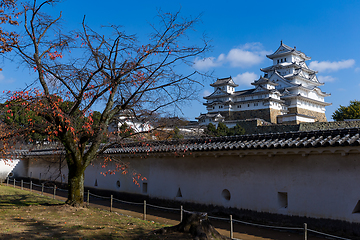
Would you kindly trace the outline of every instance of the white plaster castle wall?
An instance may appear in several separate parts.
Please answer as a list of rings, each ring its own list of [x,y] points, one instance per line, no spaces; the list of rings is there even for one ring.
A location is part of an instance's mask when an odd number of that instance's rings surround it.
[[[15,159],[14,160],[8,159],[0,159],[0,179],[6,179],[9,173],[11,173],[15,167],[19,162],[21,160]]]
[[[120,191],[129,193],[150,195],[150,197],[191,202],[258,211],[308,217],[337,219],[352,222],[360,222],[360,213],[352,213],[357,203],[360,199],[360,173],[360,155],[351,153],[342,155],[338,153],[325,152],[321,154],[314,152],[310,154],[276,154],[271,156],[267,154],[238,156],[244,152],[233,151],[234,155],[223,155],[216,153],[218,157],[209,152],[197,157],[190,155],[175,157],[175,153],[165,157],[149,157],[126,158],[122,160],[129,163],[131,168],[140,173],[147,178],[145,188],[140,180],[140,188],[132,182],[131,171],[127,175],[117,174],[104,176],[99,173],[107,169],[102,168],[98,163],[88,167],[85,173],[85,186],[107,190]],[[46,166],[33,161],[27,172],[27,177],[31,171],[35,179],[39,172],[47,172]],[[229,191],[231,197],[227,200],[222,194],[225,189]],[[182,197],[176,196],[180,187]],[[112,162],[108,168],[113,168]]]
[[[210,155],[206,157],[178,157],[148,158],[148,196],[153,197],[232,207],[267,212],[321,218],[329,218],[349,221],[360,222],[360,214],[352,212],[360,198],[360,187],[357,183],[360,179],[358,172],[360,168],[359,156],[350,154],[342,157],[335,155],[329,154],[303,156],[299,155],[282,155],[270,157],[266,156],[251,156],[240,158],[236,156],[225,156],[217,158]],[[287,207],[282,206],[278,201],[282,192],[287,194]],[[232,194],[230,200],[226,200],[221,194],[225,188]],[[141,193],[141,189],[134,190],[134,187],[128,187],[129,191]],[[176,196],[179,188],[182,194],[181,198]],[[137,163],[130,162],[137,169]],[[140,166],[144,167],[144,161]]]

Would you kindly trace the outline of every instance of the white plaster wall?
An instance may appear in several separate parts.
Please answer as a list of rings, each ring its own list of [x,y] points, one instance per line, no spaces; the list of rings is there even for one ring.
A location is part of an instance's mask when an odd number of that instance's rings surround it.
[[[351,154],[344,157],[335,156],[330,154],[303,157],[299,155],[278,157],[256,156],[241,158],[237,157],[225,157],[215,158],[210,156],[195,158],[189,157],[181,158],[151,159],[150,172],[148,182],[150,196],[168,199],[176,199],[176,193],[180,187],[183,196],[180,200],[210,204],[276,213],[322,218],[330,218],[351,221],[360,222],[360,214],[352,214],[353,209],[360,199],[360,187],[357,183],[360,179],[358,172],[360,168],[360,162],[359,157]],[[280,208],[278,201],[278,192],[288,192],[288,208]],[[231,199],[227,202],[220,194],[225,188],[231,192]]]
[[[0,179],[6,179],[9,173],[11,173],[15,167],[19,162],[21,160],[17,159],[13,159],[15,160],[9,159],[0,159]]]
[[[120,160],[129,163],[130,171],[127,175],[118,174],[104,176],[99,173],[109,168],[113,169],[114,160],[119,160],[118,156],[110,156],[113,160],[109,166],[105,169],[100,166],[101,158],[96,164],[88,167],[85,173],[85,186],[117,191],[139,194],[145,194],[151,197],[184,201],[258,211],[308,217],[337,219],[352,222],[360,222],[360,213],[352,213],[357,203],[360,199],[360,153],[351,153],[343,155],[338,152],[331,153],[330,151],[319,154],[277,154],[270,156],[266,154],[238,156],[243,154],[243,151],[232,151],[233,155],[226,155],[215,157],[214,153],[210,152],[198,157],[192,157],[198,153],[188,155],[174,154],[164,157],[139,156],[135,158],[124,158]],[[141,180],[139,187],[132,182],[132,170],[140,173],[147,178],[147,193],[143,192]],[[42,164],[38,161],[32,161],[27,171],[33,173],[33,177],[36,178],[36,173],[48,171],[46,164]],[[279,192],[286,192],[288,197],[288,207],[284,208],[279,203]],[[224,189],[230,190],[231,196],[230,201],[226,200],[221,194]],[[179,188],[183,197],[175,197]],[[120,180],[120,187],[117,186],[116,182]],[[94,186],[96,180],[98,186]]]

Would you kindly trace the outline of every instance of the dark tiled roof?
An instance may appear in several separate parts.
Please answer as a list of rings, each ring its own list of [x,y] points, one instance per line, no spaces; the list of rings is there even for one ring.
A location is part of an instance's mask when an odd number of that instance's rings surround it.
[[[235,87],[239,86],[238,85],[234,83],[231,77],[229,77],[225,78],[217,79],[217,81],[209,85],[215,87],[217,86],[228,85]]]
[[[232,150],[247,150],[283,148],[312,148],[323,147],[346,146],[360,146],[360,128],[346,128],[348,129],[325,130],[302,132],[291,132],[264,134],[258,134],[237,136],[214,138],[201,138],[188,140],[170,141],[154,141],[139,143],[141,142],[123,144],[106,150],[105,154],[123,154],[146,153],[177,152],[184,152],[188,151],[192,152],[207,151]],[[40,155],[59,154],[62,150],[48,150],[44,151],[32,151],[30,152],[22,151],[21,155]]]

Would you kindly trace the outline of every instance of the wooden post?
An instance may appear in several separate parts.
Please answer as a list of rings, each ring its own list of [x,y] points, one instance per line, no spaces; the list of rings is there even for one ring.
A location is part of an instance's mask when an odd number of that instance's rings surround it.
[[[87,206],[89,206],[89,189],[87,192]]]
[[[56,185],[54,185],[54,188],[53,199],[55,199],[56,191]]]
[[[146,200],[144,200],[144,209],[143,220],[146,220]]]
[[[230,215],[230,239],[233,239],[233,222],[232,215]]]
[[[41,192],[42,190],[41,195],[43,195],[44,191],[44,183],[42,183],[42,188]]]
[[[180,214],[181,212],[180,217],[180,222],[184,221],[183,220],[183,207],[181,204],[180,212],[181,210]]]
[[[30,181],[30,193],[32,190],[32,181]]]
[[[111,195],[111,196],[110,200],[111,198],[110,207],[110,212],[112,212],[113,200],[113,195]]]
[[[307,223],[304,223],[304,239],[307,240]]]
[[[23,190],[23,180],[21,180],[21,190]]]

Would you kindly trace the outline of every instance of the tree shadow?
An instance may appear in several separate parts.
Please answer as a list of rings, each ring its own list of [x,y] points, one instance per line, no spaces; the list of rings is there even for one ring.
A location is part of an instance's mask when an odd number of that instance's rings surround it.
[[[132,229],[120,228],[114,228],[106,232],[100,231],[105,228],[105,226],[89,227],[81,225],[64,226],[63,224],[53,224],[49,223],[45,220],[39,220],[32,218],[31,219],[13,218],[12,220],[19,225],[24,225],[26,229],[24,231],[18,232],[6,233],[6,231],[0,234],[0,239],[4,240],[21,239],[95,239],[99,240],[106,239],[118,239],[124,237],[127,239],[150,239],[145,236],[149,236],[149,230],[146,229],[140,226],[137,226]],[[86,236],[80,231],[86,231]],[[92,235],[91,231],[95,231]],[[117,233],[117,231],[121,232],[123,233]]]
[[[16,206],[14,207],[27,206],[35,205],[46,206],[52,206],[61,205],[64,203],[49,203],[49,199],[46,199],[42,200],[38,198],[34,198],[34,197],[28,194],[12,194],[10,195],[3,196],[0,200],[0,207],[9,207]]]

